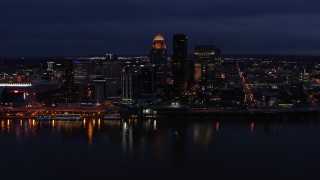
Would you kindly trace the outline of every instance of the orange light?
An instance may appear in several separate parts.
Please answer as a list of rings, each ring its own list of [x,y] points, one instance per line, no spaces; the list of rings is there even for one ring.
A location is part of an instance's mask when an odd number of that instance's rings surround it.
[[[154,37],[153,41],[164,41],[164,37],[160,34],[158,34]]]

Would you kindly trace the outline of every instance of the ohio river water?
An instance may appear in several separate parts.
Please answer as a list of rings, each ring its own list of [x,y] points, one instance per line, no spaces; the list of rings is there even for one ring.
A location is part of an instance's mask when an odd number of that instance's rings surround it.
[[[234,121],[213,119],[185,121],[183,119],[170,121],[154,120],[134,121],[109,121],[94,119],[72,122],[53,121],[45,122],[39,122],[32,120],[0,120],[0,179],[122,179],[320,179],[320,121],[316,119],[309,119],[291,122],[287,120],[280,119],[276,120],[267,118],[261,121],[241,119]]]

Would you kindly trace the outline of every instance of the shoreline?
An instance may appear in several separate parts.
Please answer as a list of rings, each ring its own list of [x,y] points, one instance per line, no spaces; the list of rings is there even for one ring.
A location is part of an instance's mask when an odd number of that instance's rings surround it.
[[[179,108],[162,108],[158,107],[148,108],[147,107],[143,109],[139,108],[119,109],[119,113],[123,119],[136,119],[171,118],[169,119],[178,118],[198,118],[202,119],[208,117],[252,117],[277,116],[281,117],[288,116],[308,116],[320,117],[320,107],[302,107],[280,108],[258,109],[201,109]],[[103,116],[109,112],[107,110],[99,109],[79,109],[75,108],[69,109],[47,108],[24,109],[20,108],[16,108],[6,111],[2,111],[0,114],[0,119],[33,119],[41,115],[45,114],[49,115],[61,112],[67,112],[71,114],[76,114],[77,113],[81,114],[83,118],[99,118],[103,119]],[[151,113],[146,113],[147,109],[151,111]]]

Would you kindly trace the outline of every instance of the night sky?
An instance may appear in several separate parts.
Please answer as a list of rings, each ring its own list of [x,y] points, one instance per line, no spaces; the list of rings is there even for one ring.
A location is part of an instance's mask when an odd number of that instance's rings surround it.
[[[188,36],[189,53],[192,53],[195,45],[211,44],[222,47],[224,53],[233,54],[273,54],[296,55],[320,55],[320,0],[160,0],[156,1],[152,0],[0,0],[0,57],[29,57],[52,56],[101,55],[107,53],[115,53],[121,55],[127,55],[148,54],[150,49],[153,36],[159,33],[164,35],[170,54],[172,50],[172,36],[176,33],[182,33]]]

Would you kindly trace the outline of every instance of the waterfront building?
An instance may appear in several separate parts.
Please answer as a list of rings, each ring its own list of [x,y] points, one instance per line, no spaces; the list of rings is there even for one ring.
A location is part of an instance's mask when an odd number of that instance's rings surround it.
[[[93,79],[91,83],[93,84],[94,90],[94,98],[96,103],[102,104],[106,98],[106,81],[105,79],[101,77],[96,77],[98,78]]]
[[[26,107],[27,105],[36,106],[56,106],[57,102],[60,97],[60,91],[61,85],[60,83],[44,82],[35,82],[31,83],[0,83],[0,100],[2,104],[10,104],[14,107]]]
[[[127,72],[121,75],[122,89],[122,101],[127,103],[131,103],[135,101],[133,100],[139,99],[141,96],[141,83],[142,79],[141,77],[141,73],[137,71],[133,72]]]

